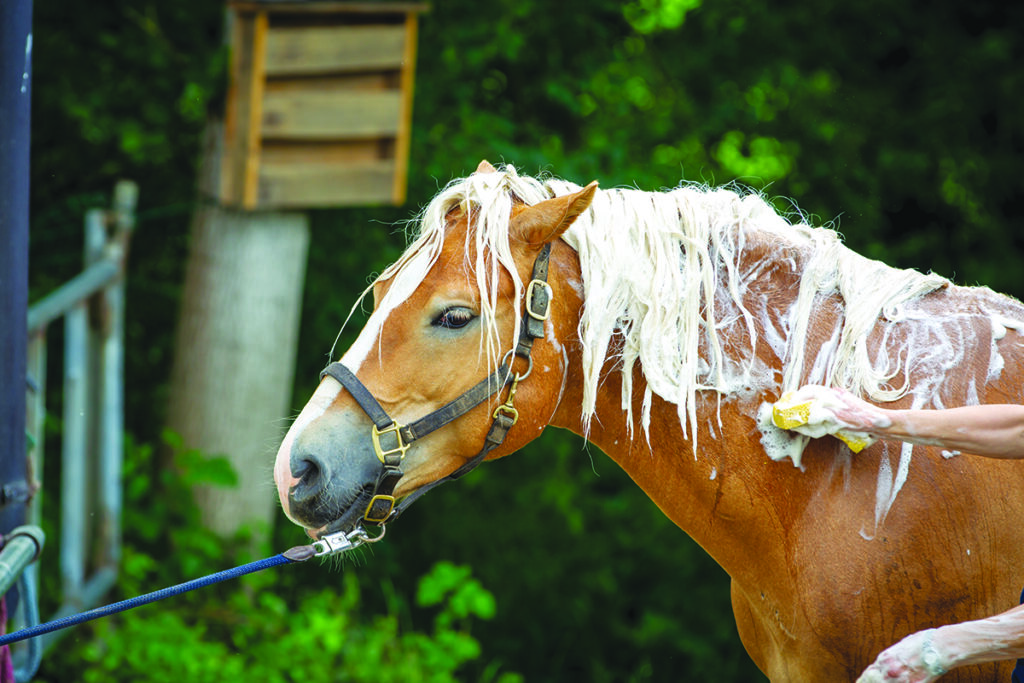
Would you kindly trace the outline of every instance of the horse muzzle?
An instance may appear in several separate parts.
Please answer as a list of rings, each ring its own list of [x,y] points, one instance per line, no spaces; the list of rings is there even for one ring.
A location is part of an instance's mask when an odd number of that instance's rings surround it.
[[[369,439],[370,424],[361,414],[346,411],[338,413],[327,412],[313,421],[294,438],[286,455],[289,478],[283,485],[279,480],[279,493],[290,517],[302,526],[322,532],[351,531],[359,524],[372,496],[381,466]]]

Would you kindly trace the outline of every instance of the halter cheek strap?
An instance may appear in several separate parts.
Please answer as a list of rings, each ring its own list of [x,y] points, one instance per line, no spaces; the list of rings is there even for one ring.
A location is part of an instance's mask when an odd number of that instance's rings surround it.
[[[511,377],[511,361],[504,360],[497,370],[448,404],[408,425],[401,425],[393,420],[352,371],[339,362],[333,362],[321,372],[320,378],[331,376],[343,386],[372,421],[371,437],[375,452],[382,465],[363,518],[366,522],[382,525],[395,519],[413,502],[436,486],[461,477],[479,465],[488,453],[500,445],[518,418],[518,413],[512,404],[519,381],[530,373],[514,376],[507,400],[497,407],[482,450],[449,475],[421,487],[397,504],[393,492],[402,475],[401,464],[411,443],[457,419],[503,389]],[[534,340],[544,336],[544,321],[550,316],[551,287],[546,281],[550,254],[550,244],[544,244],[534,263],[531,281],[525,291],[525,310],[515,355],[529,361]]]

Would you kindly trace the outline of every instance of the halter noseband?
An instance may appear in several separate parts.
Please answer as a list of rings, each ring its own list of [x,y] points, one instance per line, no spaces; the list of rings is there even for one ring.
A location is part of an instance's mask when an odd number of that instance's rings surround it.
[[[436,486],[461,477],[479,465],[490,451],[499,446],[518,419],[518,412],[512,404],[519,381],[528,376],[532,368],[531,350],[534,340],[544,336],[544,322],[550,314],[551,289],[546,280],[551,246],[548,242],[542,248],[533,265],[532,278],[525,291],[525,312],[516,349],[508,351],[496,371],[455,399],[437,410],[407,425],[402,425],[393,420],[353,372],[339,362],[333,362],[320,373],[320,380],[328,374],[342,385],[372,421],[371,437],[375,453],[382,464],[382,469],[374,485],[371,498],[363,515],[363,521],[382,526],[398,517],[410,504]],[[457,419],[500,391],[508,384],[510,377],[513,381],[506,401],[495,409],[492,423],[480,452],[446,477],[425,485],[406,497],[397,505],[393,492],[402,475],[401,463],[411,443]],[[526,359],[530,364],[525,374],[512,376],[510,355]]]

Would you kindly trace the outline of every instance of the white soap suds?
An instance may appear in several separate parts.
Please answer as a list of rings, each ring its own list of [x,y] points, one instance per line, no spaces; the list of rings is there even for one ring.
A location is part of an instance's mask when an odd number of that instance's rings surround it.
[[[999,350],[998,342],[1005,337],[1010,328],[1019,334],[1024,330],[1024,322],[997,314],[991,314],[990,318],[992,329],[992,340],[987,381],[991,382],[999,378],[1005,366],[1005,361]]]
[[[1009,329],[1012,329],[1019,334],[1024,333],[1024,321],[1017,320],[996,314],[990,315],[992,326],[993,339],[997,341],[1004,337]]]
[[[778,428],[772,423],[772,404],[766,402],[761,405],[757,413],[757,424],[762,436],[760,441],[768,457],[776,461],[780,461],[790,457],[795,467],[801,468],[803,452],[810,438],[805,435]]]

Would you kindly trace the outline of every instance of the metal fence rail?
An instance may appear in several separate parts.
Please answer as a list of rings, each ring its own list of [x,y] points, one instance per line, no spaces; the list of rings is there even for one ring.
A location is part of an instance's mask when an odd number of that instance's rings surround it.
[[[62,599],[54,619],[95,606],[116,581],[121,549],[121,480],[124,421],[124,295],[125,261],[135,217],[138,189],[134,182],[122,181],[116,184],[112,209],[90,209],[85,218],[85,266],[84,271],[28,309],[28,349],[29,395],[27,403],[27,430],[29,434],[29,482],[41,482],[44,465],[44,421],[46,413],[47,331],[50,324],[64,318],[63,409],[59,538]],[[36,492],[29,510],[30,523],[41,524],[41,492]],[[44,638],[43,649],[50,647],[59,636],[55,633]],[[34,567],[30,568],[30,580],[36,578]]]

